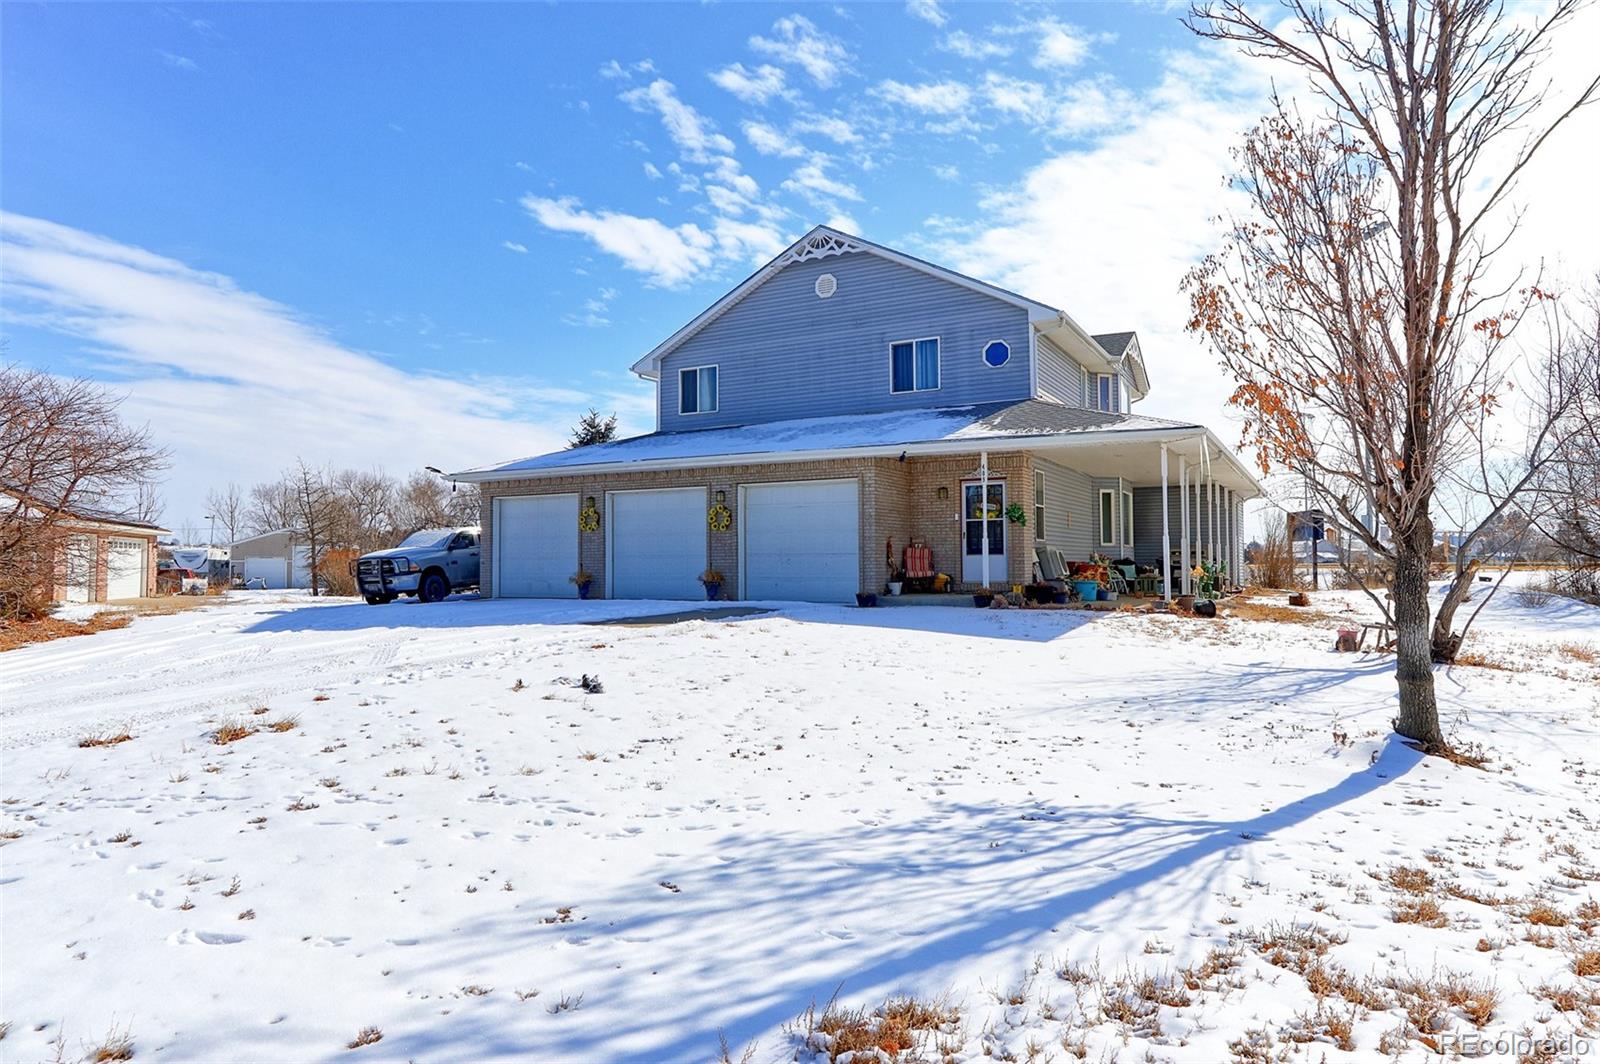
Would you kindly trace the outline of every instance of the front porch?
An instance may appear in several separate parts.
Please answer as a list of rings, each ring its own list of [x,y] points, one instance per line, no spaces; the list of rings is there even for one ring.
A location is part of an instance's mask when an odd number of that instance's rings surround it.
[[[1234,585],[1243,565],[1243,500],[1255,494],[1254,483],[1203,430],[1185,437],[1157,439],[1075,437],[1024,451],[979,450],[955,455],[905,457],[878,465],[874,521],[883,581],[864,580],[863,590],[880,591],[906,564],[906,547],[918,543],[932,551],[932,570],[947,577],[947,594],[926,596],[930,602],[961,598],[978,589],[1009,590],[1040,578],[1037,551],[1048,546],[1069,562],[1087,563],[1096,555],[1133,567],[1145,580],[1128,580],[1128,593],[1167,599],[1195,591],[1194,567],[1203,563],[1223,571],[1222,587]],[[906,592],[929,590],[926,580],[906,582]],[[899,605],[894,596],[880,600]]]

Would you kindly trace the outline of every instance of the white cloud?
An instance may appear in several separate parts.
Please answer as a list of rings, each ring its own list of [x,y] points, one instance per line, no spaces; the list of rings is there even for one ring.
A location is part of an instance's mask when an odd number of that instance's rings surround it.
[[[959,181],[961,176],[959,168],[950,164],[934,164],[931,169],[935,176],[943,180],[954,182]]]
[[[198,64],[189,57],[158,49],[157,53],[166,65],[173,68],[192,72],[200,70]]]
[[[742,129],[748,142],[762,155],[784,157],[804,155],[804,149],[782,132],[766,124],[753,121],[747,121],[742,124]]]
[[[965,31],[957,30],[946,35],[939,43],[939,48],[967,59],[977,60],[1006,57],[1012,53],[1011,46],[999,40],[977,38]]]
[[[618,292],[615,288],[603,287],[597,295],[584,301],[579,311],[562,316],[563,322],[569,325],[593,328],[606,327],[612,324],[608,316],[610,303],[617,298]]]
[[[981,90],[987,103],[1004,114],[1022,119],[1033,124],[1043,124],[1049,112],[1049,100],[1044,86],[1035,81],[1019,79],[995,73],[989,73],[985,77]]]
[[[1038,36],[1037,50],[1033,61],[1035,66],[1043,68],[1061,68],[1075,66],[1088,57],[1093,44],[1106,38],[1088,33],[1074,26],[1047,18],[1028,28],[1027,32]]]
[[[764,63],[753,70],[746,68],[742,63],[736,62],[709,74],[710,79],[717,85],[747,103],[764,104],[774,97],[784,95],[786,91],[786,75],[781,68]]]
[[[813,153],[805,164],[795,170],[782,186],[785,190],[801,195],[816,205],[832,208],[835,200],[859,201],[862,197],[855,187],[844,181],[830,175],[828,171],[832,161],[831,157],[823,153]]]
[[[590,404],[628,408],[634,429],[650,424],[636,414],[638,388],[577,396],[575,401],[552,401],[532,379],[478,379],[458,370],[436,373],[408,370],[376,355],[344,346],[289,307],[243,288],[233,280],[142,249],[41,219],[0,212],[0,241],[6,264],[7,312],[13,324],[52,331],[79,341],[114,391],[127,395],[121,412],[133,423],[147,423],[158,441],[173,450],[173,468],[164,490],[169,524],[199,517],[207,487],[273,478],[295,459],[404,473],[428,464],[455,469],[562,446],[562,427]]]
[[[643,163],[643,171],[648,179],[653,181],[662,179],[663,175],[662,171],[651,162],[647,161]]]
[[[852,56],[838,39],[820,29],[803,15],[795,14],[778,19],[772,26],[773,37],[752,36],[748,43],[753,50],[779,62],[799,66],[822,88],[832,87],[844,73],[849,73]]]
[[[792,125],[793,130],[800,133],[813,132],[844,145],[858,144],[863,138],[849,122],[836,116],[818,115],[813,114],[800,117]]]
[[[964,83],[953,81],[931,82],[913,85],[890,79],[880,82],[874,92],[890,102],[929,114],[950,115],[967,109],[971,103],[971,90]]]
[[[513,241],[507,240],[502,242],[502,247],[506,249],[517,253],[524,254],[528,254],[528,248],[523,244]]]
[[[621,95],[621,99],[640,112],[658,114],[669,136],[684,155],[692,161],[704,162],[712,152],[727,153],[734,151],[733,141],[716,131],[714,123],[677,96],[675,87],[671,82],[658,78],[647,86],[630,90]]]
[[[714,263],[715,239],[692,222],[672,228],[659,220],[604,210],[593,212],[583,209],[579,201],[572,197],[552,199],[529,195],[521,200],[522,206],[542,225],[552,230],[583,235],[602,250],[616,257],[627,268],[646,275],[652,283],[667,287],[682,286]]]
[[[906,9],[909,14],[936,27],[943,27],[949,19],[946,13],[941,9],[937,0],[907,0]]]

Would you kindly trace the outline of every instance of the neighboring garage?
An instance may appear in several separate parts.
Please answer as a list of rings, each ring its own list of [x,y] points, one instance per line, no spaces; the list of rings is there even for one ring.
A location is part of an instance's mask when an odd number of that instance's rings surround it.
[[[231,543],[231,570],[234,577],[243,579],[247,587],[273,589],[310,588],[309,546],[302,542],[298,533],[289,529],[278,529]]]
[[[858,482],[854,479],[745,485],[741,489],[741,518],[742,598],[831,602],[850,602],[858,589],[860,523]]]
[[[136,598],[146,595],[147,575],[150,567],[149,554],[150,541],[143,539],[117,537],[107,539],[106,599],[111,600]]]
[[[606,495],[607,527],[607,598],[693,599],[705,597],[699,577],[707,565],[707,488],[700,486],[688,488],[610,492]]]
[[[578,498],[576,494],[495,497],[491,543],[494,555],[492,585],[498,597],[575,598],[578,592],[570,579],[579,567]]]

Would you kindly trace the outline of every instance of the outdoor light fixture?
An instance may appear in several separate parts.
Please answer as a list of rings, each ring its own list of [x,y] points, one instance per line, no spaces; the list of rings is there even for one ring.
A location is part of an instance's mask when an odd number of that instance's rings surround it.
[[[721,505],[725,503],[726,495],[725,490],[718,490],[715,496],[717,504]]]
[[[587,496],[585,499],[585,507],[591,509],[595,508],[596,501],[594,496]]]
[[[937,497],[941,500],[947,500],[949,492],[948,487],[949,486],[941,485],[937,488]]]

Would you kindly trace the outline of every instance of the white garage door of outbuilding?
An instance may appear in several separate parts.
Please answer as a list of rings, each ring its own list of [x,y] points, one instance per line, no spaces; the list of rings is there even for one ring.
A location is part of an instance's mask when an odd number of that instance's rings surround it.
[[[147,561],[147,544],[143,540],[114,538],[109,540],[107,563],[107,600],[115,600],[142,597],[146,591]]]
[[[854,480],[745,485],[741,490],[743,581],[742,598],[832,602],[850,602],[859,588],[859,484]]]
[[[268,589],[284,589],[287,585],[287,566],[284,558],[278,557],[247,557],[241,559],[236,563],[247,585],[253,587],[264,587]]]
[[[697,599],[705,596],[698,578],[707,565],[707,491],[703,486],[695,488],[616,492],[607,494],[608,532],[608,598]]]
[[[498,597],[575,598],[578,591],[569,579],[579,567],[578,521],[578,497],[575,493],[533,496],[504,496],[495,498],[491,541],[494,557],[493,594]]]

